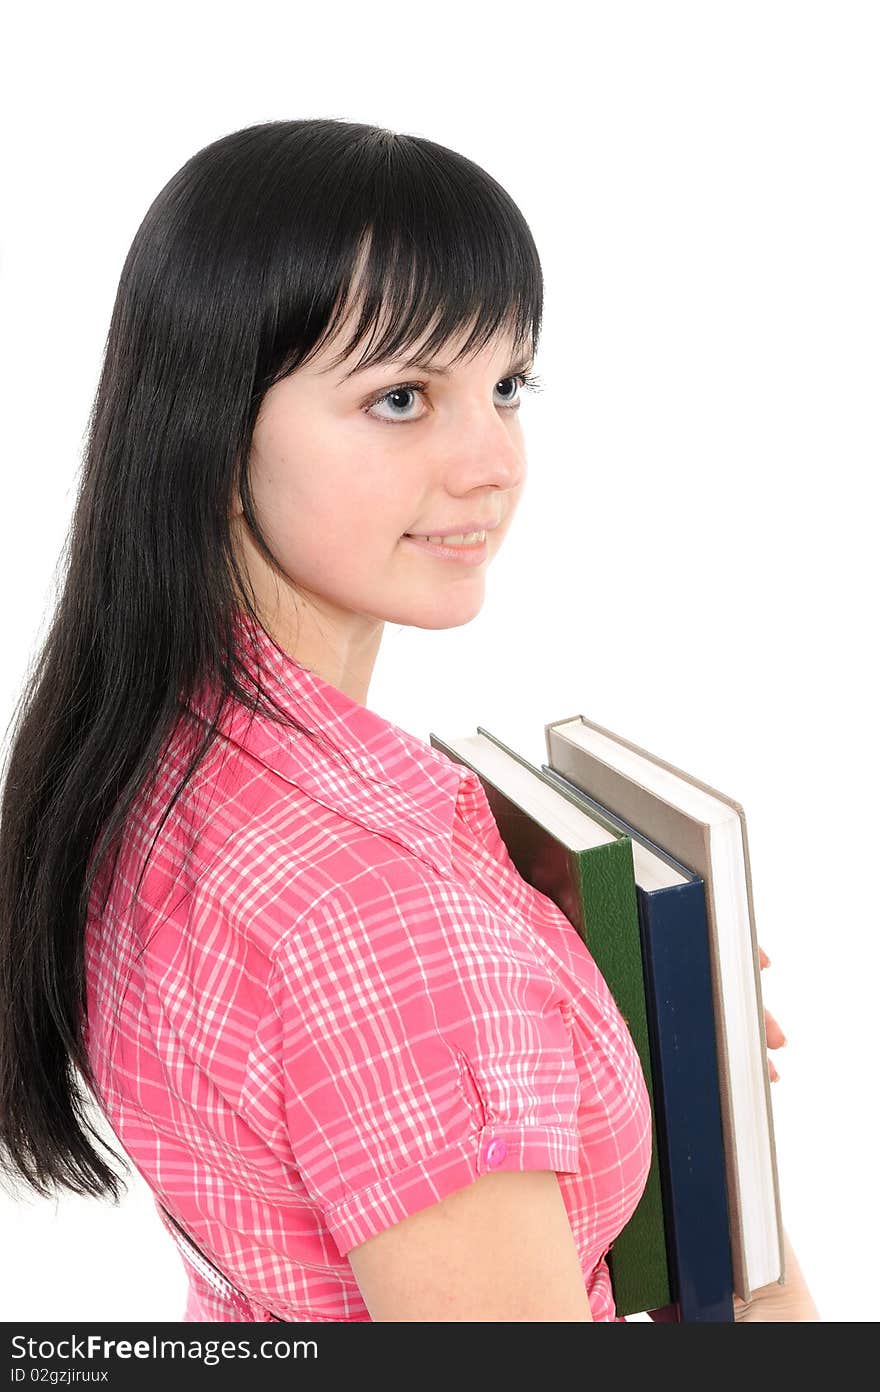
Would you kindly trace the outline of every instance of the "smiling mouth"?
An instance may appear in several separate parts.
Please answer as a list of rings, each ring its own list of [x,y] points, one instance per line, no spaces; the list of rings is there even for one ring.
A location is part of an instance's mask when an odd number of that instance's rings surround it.
[[[457,562],[461,565],[468,566],[481,565],[489,555],[488,536],[483,534],[482,539],[476,542],[447,544],[431,541],[424,537],[416,535],[404,534],[401,540],[411,540],[415,547],[436,558],[450,562]]]
[[[420,534],[403,534],[407,538],[438,546],[455,547],[466,549],[484,544],[488,534],[486,530],[482,530],[459,534],[451,534],[447,536]]]

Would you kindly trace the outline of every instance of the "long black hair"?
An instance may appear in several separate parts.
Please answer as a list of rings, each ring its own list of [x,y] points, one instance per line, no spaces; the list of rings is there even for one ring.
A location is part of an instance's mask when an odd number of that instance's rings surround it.
[[[362,362],[382,362],[411,349],[434,324],[424,349],[431,354],[472,325],[460,353],[482,348],[501,328],[512,332],[516,350],[536,350],[544,291],[538,254],[525,219],[507,192],[472,160],[420,136],[329,118],[269,121],[227,134],[194,154],[158,193],[138,229],[122,268],[89,425],[78,492],[63,557],[63,581],[46,638],[26,677],[13,716],[0,808],[0,1168],[46,1197],[56,1188],[118,1200],[120,1179],[91,1144],[106,1145],[91,1124],[81,1082],[94,1085],[83,1034],[86,1006],[84,951],[87,910],[97,875],[106,903],[127,812],[139,790],[149,785],[191,686],[207,682],[217,701],[165,816],[208,751],[226,702],[234,699],[321,738],[263,700],[262,686],[238,659],[235,614],[260,622],[231,540],[230,505],[237,495],[257,546],[277,566],[254,511],[246,466],[252,433],[264,393],[334,338],[353,304],[361,315],[339,361],[380,328]]]

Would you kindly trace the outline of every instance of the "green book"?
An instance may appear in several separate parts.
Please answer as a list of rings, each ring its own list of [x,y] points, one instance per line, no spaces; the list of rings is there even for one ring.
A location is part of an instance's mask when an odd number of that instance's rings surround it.
[[[533,765],[479,726],[477,735],[445,741],[431,732],[430,743],[451,759],[469,767],[479,776],[500,835],[520,876],[559,906],[586,944],[628,1027],[642,1067],[651,1102],[652,1122],[652,1157],[646,1184],[638,1205],[613,1244],[607,1258],[617,1315],[627,1315],[656,1310],[672,1302],[657,1148],[654,1086],[652,1077],[638,909],[631,838],[574,803]]]

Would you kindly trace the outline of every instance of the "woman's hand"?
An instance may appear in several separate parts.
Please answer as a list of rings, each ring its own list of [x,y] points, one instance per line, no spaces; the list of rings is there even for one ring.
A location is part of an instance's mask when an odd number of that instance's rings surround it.
[[[784,1232],[786,1271],[786,1285],[774,1282],[753,1292],[751,1301],[745,1302],[734,1294],[733,1300],[735,1320],[739,1322],[816,1321],[821,1319],[807,1288],[788,1237]],[[768,1049],[776,1049],[786,1046],[787,1039],[775,1017],[765,1008],[764,1013],[765,1029]],[[675,1306],[671,1305],[648,1313],[655,1322],[673,1321]],[[770,965],[770,959],[759,944],[759,964],[761,971]],[[777,1081],[780,1076],[768,1054],[770,1082]]]
[[[733,1298],[735,1322],[821,1322],[821,1317],[808,1289],[787,1234],[783,1229],[786,1281],[784,1285],[773,1282],[754,1291],[750,1302],[744,1302],[735,1294]]]
[[[785,1322],[822,1321],[805,1281],[787,1234],[783,1229],[786,1278],[785,1285],[773,1282],[753,1292],[751,1300],[747,1303],[734,1294],[733,1299],[735,1322]],[[764,1016],[768,1048],[775,1049],[786,1046],[786,1037],[772,1014],[765,1007]],[[759,944],[759,965],[761,970],[770,965],[770,960]],[[778,1080],[779,1075],[768,1055],[768,1062],[771,1082]]]
[[[771,1013],[765,1008],[764,1012],[765,1028],[768,1048],[774,1049],[784,1047],[787,1041],[782,1029]],[[759,962],[761,970],[770,965],[770,960],[759,944]],[[770,1082],[778,1080],[779,1075],[773,1062],[768,1056]]]

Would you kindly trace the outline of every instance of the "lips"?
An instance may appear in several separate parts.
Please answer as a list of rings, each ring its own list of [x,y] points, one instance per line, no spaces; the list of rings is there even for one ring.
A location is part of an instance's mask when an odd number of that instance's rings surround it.
[[[405,536],[414,537],[424,539],[430,536],[437,537],[444,537],[456,535],[465,535],[474,532],[495,530],[500,524],[500,519],[493,521],[473,521],[455,526],[434,528],[430,529],[424,533],[406,533]]]
[[[487,558],[489,553],[488,536],[477,544],[445,544],[417,536],[404,535],[401,539],[412,541],[415,547],[447,563],[454,562],[464,566],[480,566]]]

